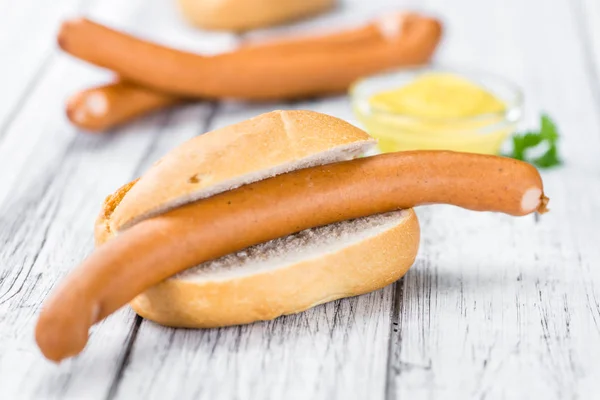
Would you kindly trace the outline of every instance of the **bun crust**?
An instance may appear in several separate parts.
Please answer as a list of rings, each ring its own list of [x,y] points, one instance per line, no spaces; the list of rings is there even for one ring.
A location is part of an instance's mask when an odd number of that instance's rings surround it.
[[[381,288],[402,277],[413,263],[419,247],[420,234],[418,221],[413,209],[386,213],[314,228],[258,245],[187,270],[152,287],[132,300],[129,305],[141,316],[167,326],[197,328],[244,324],[299,312],[328,301],[363,294]],[[140,178],[126,184],[106,198],[95,225],[95,239],[97,247],[114,238],[118,231],[141,219],[248,183],[297,169],[359,157],[376,143],[363,131],[340,119],[310,111],[275,111],[197,137],[172,150]],[[254,254],[249,259],[243,254]]]
[[[200,28],[218,30],[242,31],[270,26],[313,15],[328,10],[334,6],[336,0],[210,0],[178,0],[179,8],[186,19],[192,24]]]
[[[376,141],[360,129],[338,118],[312,111],[292,110],[288,111],[274,111],[200,135],[179,145],[154,164],[135,184],[128,188],[129,192],[126,197],[121,197],[117,207],[113,210],[109,228],[116,232],[144,219],[194,201],[204,198],[250,183],[297,169],[355,158],[369,150],[375,145]]]

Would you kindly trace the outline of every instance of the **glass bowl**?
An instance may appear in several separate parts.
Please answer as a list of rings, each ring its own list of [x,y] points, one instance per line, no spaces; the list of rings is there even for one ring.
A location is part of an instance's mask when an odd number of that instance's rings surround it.
[[[522,104],[522,92],[516,85],[500,77],[489,73],[431,66],[396,70],[363,78],[354,83],[349,90],[353,111],[367,132],[378,140],[380,152],[390,152],[412,150],[447,150],[489,154],[498,154],[506,138],[514,132],[523,113]],[[369,102],[371,96],[380,92],[402,87],[421,75],[430,73],[447,73],[456,75],[482,87],[504,103],[505,109],[500,112],[490,113],[454,118],[426,118],[400,114],[373,108]]]

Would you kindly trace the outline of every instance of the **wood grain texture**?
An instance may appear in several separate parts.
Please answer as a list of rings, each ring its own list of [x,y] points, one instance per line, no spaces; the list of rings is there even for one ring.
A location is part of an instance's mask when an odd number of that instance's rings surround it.
[[[483,3],[428,1],[428,6],[438,10],[452,22],[440,59],[445,64],[467,65],[507,76],[523,87],[526,94],[528,113],[524,126],[537,126],[539,113],[545,111],[555,118],[564,136],[561,146],[566,165],[559,170],[544,175],[551,211],[536,222],[533,218],[515,219],[493,214],[476,214],[441,206],[421,210],[423,239],[420,258],[397,291],[397,331],[392,337],[392,371],[387,398],[543,398],[547,399],[590,398],[594,380],[600,379],[600,370],[593,361],[598,354],[597,306],[593,297],[600,283],[600,274],[584,266],[587,260],[597,260],[600,255],[592,242],[597,230],[589,218],[598,212],[600,129],[592,88],[596,83],[593,76],[585,73],[585,49],[577,34],[578,18],[566,2],[531,2],[509,1]]]
[[[20,62],[1,64],[0,126],[5,126],[0,139],[0,399],[102,398],[211,399],[460,398],[594,398],[596,382],[600,379],[600,284],[597,218],[600,213],[600,166],[599,43],[600,10],[594,0],[544,0],[440,1],[347,0],[334,12],[296,25],[252,32],[243,38],[354,24],[394,8],[412,6],[444,17],[447,31],[437,62],[494,72],[510,78],[525,89],[527,112],[523,127],[535,125],[543,109],[555,118],[564,136],[561,145],[565,166],[544,175],[552,212],[539,219],[470,212],[443,205],[419,209],[423,238],[418,261],[403,280],[375,293],[329,303],[300,314],[246,326],[211,330],[173,330],[136,318],[127,307],[94,328],[88,349],[81,356],[57,366],[45,362],[33,343],[32,330],[41,303],[53,286],[91,250],[93,221],[104,196],[144,171],[150,164],[174,146],[195,135],[278,108],[310,109],[335,115],[358,125],[344,96],[303,102],[250,105],[240,103],[194,104],[152,115],[106,136],[89,136],[75,130],[63,117],[63,102],[74,90],[109,80],[111,75],[55,52],[50,31],[62,16],[86,3],[85,15],[155,41],[188,50],[209,53],[231,49],[238,40],[234,35],[196,31],[183,23],[172,2],[166,0],[22,2],[20,9],[12,3],[0,17],[0,50]]]
[[[576,20],[577,18],[578,36],[580,41],[585,51],[586,72],[591,78],[591,87],[594,97],[596,108],[600,110],[600,3],[593,0],[579,0],[571,3]]]
[[[42,302],[55,283],[91,251],[93,224],[103,198],[117,187],[131,179],[174,144],[198,133],[214,107],[204,104],[193,105],[170,112],[160,113],[107,136],[92,136],[78,132],[67,123],[63,111],[64,100],[78,88],[106,79],[107,73],[86,67],[58,53],[14,117],[0,146],[0,315],[0,399],[54,398],[103,399],[113,393],[129,347],[133,340],[136,326],[133,313],[126,308],[93,328],[90,345],[81,356],[56,366],[45,361],[33,343],[33,327]],[[92,16],[112,15],[121,9],[117,22],[134,24],[135,14],[131,12],[132,2],[110,1],[89,10]]]
[[[58,27],[59,21],[67,15],[83,10],[89,2],[88,0],[61,0],[53,1],[52,7],[40,5],[38,0],[20,0],[16,2],[3,0],[0,5],[0,54],[2,54],[0,66],[0,87],[2,91],[0,98],[0,141],[19,109],[24,103],[31,91],[37,84],[51,64],[56,53],[54,40],[47,40],[53,37]]]

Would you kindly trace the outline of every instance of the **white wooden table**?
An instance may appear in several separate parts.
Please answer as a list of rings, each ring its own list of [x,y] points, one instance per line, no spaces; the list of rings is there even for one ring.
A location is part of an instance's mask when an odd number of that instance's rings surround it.
[[[182,24],[171,0],[0,0],[0,291],[0,399],[200,399],[393,399],[538,398],[542,399],[599,398],[600,370],[600,105],[600,2],[594,0],[498,0],[348,1],[339,11],[295,26],[298,31],[323,26],[350,25],[388,10],[411,6],[440,15],[446,22],[446,35],[436,62],[486,70],[507,76],[525,88],[528,127],[536,124],[540,110],[554,116],[564,137],[560,147],[566,165],[544,175],[552,211],[538,220],[466,211],[442,205],[418,209],[423,235],[419,258],[404,280],[374,293],[327,304],[301,314],[247,326],[199,331],[168,329],[143,320],[126,307],[94,328],[88,348],[78,357],[57,366],[45,361],[34,344],[33,327],[42,302],[53,286],[92,250],[92,224],[104,196],[139,174],[166,151],[192,136],[277,108],[306,108],[328,113],[356,123],[345,97],[297,103],[255,105],[200,103],[161,112],[105,136],[90,136],[77,131],[65,120],[63,101],[77,89],[108,80],[109,74],[57,52],[54,39],[59,20],[80,13],[159,42],[198,52],[218,52],[235,46],[241,37],[196,31]]]

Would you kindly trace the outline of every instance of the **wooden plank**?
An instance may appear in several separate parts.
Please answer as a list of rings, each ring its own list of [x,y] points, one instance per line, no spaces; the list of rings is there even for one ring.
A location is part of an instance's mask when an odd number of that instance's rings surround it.
[[[281,318],[273,322],[259,323],[248,326],[200,331],[167,329],[148,322],[143,323],[133,349],[133,354],[116,397],[126,399],[138,393],[145,398],[213,398],[217,399],[240,398],[262,398],[266,399],[297,398],[382,398],[385,378],[388,308],[391,297],[390,289],[368,295],[328,304],[299,315]]]
[[[597,1],[591,0],[581,0],[572,2],[574,18],[576,19],[581,44],[584,48],[586,54],[584,55],[587,66],[587,72],[591,79],[591,90],[593,91],[597,109],[600,109],[600,5]]]
[[[0,85],[2,92],[0,99],[0,140],[20,107],[26,99],[29,92],[43,75],[45,70],[49,65],[54,52],[55,42],[51,39],[55,36],[60,20],[67,15],[78,12],[86,4],[86,0],[56,0],[51,3],[32,0],[19,0],[18,2],[4,1],[0,4],[0,24],[2,31],[0,35],[0,60]]]
[[[527,398],[534,394],[544,398],[591,398],[590,384],[600,373],[595,361],[599,351],[596,324],[598,309],[594,299],[600,276],[586,264],[600,256],[593,244],[594,227],[584,222],[599,209],[592,196],[598,196],[600,187],[592,176],[581,176],[580,171],[570,170],[545,178],[554,205],[551,212],[536,224],[532,218],[514,220],[493,215],[474,216],[445,207],[432,208],[426,215],[421,258],[405,279],[400,294],[397,334],[394,338],[392,397],[441,398],[480,398]],[[591,194],[569,202],[568,193],[580,193],[584,190]],[[573,182],[565,186],[563,182],[567,177]],[[576,226],[578,233],[574,239],[571,235]]]
[[[2,349],[0,353],[0,386],[7,398],[34,398],[39,396],[50,398],[68,396],[102,398],[111,382],[127,339],[133,316],[126,311],[117,314],[98,326],[94,331],[90,347],[82,357],[55,367],[43,361],[32,339],[33,327],[43,299],[60,278],[90,251],[92,246],[92,224],[102,199],[111,187],[130,177],[140,156],[131,154],[133,132],[127,137],[118,138],[122,145],[102,146],[102,140],[78,135],[73,131],[61,132],[66,127],[59,113],[38,114],[37,100],[41,98],[36,96],[32,102],[27,104],[15,121],[7,139],[15,135],[25,135],[25,127],[42,131],[24,159],[22,168],[11,169],[11,158],[1,158],[4,169],[18,174],[19,179],[9,189],[1,208],[2,230],[0,305]],[[41,82],[40,88],[53,87],[43,99],[59,103],[63,88],[58,84],[67,77],[78,79],[74,69],[62,68],[60,62],[50,68],[46,79]],[[137,144],[141,150],[150,145],[152,136],[138,131]],[[14,141],[8,139],[2,149],[5,156],[19,155],[19,146],[8,148]],[[101,165],[111,157],[120,157],[122,161],[113,165]],[[117,167],[121,168],[118,173],[114,173]]]
[[[0,380],[1,398],[104,398],[110,394],[135,334],[134,314],[125,308],[93,329],[90,344],[82,355],[57,366],[44,361],[33,341],[33,329],[42,301],[57,282],[92,250],[92,232],[94,219],[105,196],[135,176],[169,148],[198,133],[214,107],[209,104],[196,104],[157,114],[111,134],[102,136],[87,135],[76,131],[64,118],[63,107],[64,99],[78,88],[106,79],[108,75],[60,54],[50,65],[8,128],[0,149],[0,225]],[[109,19],[116,24],[147,24],[152,21],[138,19],[135,11],[141,2],[104,1],[88,12],[94,17]]]
[[[567,164],[556,171],[543,173],[547,191],[551,199],[551,212],[541,217],[538,223],[531,217],[518,219],[492,214],[475,214],[450,207],[438,206],[420,210],[423,236],[420,258],[399,289],[396,319],[398,326],[392,337],[392,357],[388,398],[593,398],[593,384],[600,376],[596,361],[599,353],[597,323],[600,274],[589,266],[600,258],[592,215],[600,211],[597,203],[600,187],[595,172],[599,165],[600,126],[589,77],[584,72],[584,50],[576,34],[577,20],[572,17],[568,2],[512,1],[476,3],[463,1],[450,4],[440,1],[429,1],[429,6],[447,19],[448,34],[439,59],[445,65],[467,65],[507,76],[525,88],[527,113],[524,126],[536,125],[540,110],[545,110],[555,118],[564,136],[561,149]]]

